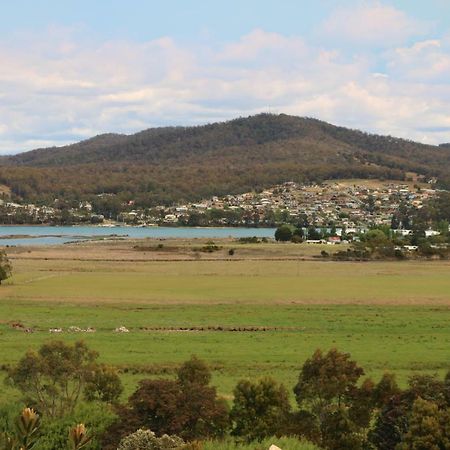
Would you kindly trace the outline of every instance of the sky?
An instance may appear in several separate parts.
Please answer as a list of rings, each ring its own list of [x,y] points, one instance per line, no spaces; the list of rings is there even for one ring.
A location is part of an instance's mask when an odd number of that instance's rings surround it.
[[[157,126],[203,124],[266,112],[313,117],[343,126],[435,144],[450,141],[450,0],[314,0],[40,0],[0,0],[0,154],[10,154],[41,147],[64,145],[107,132],[130,133]]]

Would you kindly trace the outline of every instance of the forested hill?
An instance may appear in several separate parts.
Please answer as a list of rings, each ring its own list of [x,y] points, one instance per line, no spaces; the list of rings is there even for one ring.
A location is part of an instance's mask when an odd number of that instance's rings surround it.
[[[376,177],[403,179],[407,172],[415,172],[428,176],[435,176],[443,182],[449,178],[450,150],[447,146],[430,146],[392,137],[373,135],[336,126],[314,119],[282,115],[261,115],[197,127],[173,127],[149,129],[133,135],[104,134],[76,144],[55,148],[40,149],[0,159],[0,183],[9,186],[17,197],[34,201],[47,201],[56,197],[71,199],[86,198],[102,193],[113,193],[124,199],[132,198],[144,205],[149,205],[185,200],[192,200],[216,194],[236,193],[265,187],[285,181],[315,181],[329,178]]]

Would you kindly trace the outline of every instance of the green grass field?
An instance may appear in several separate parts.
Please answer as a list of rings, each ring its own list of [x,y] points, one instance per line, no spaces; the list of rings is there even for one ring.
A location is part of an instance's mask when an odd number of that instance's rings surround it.
[[[82,339],[99,352],[103,361],[121,368],[128,396],[138,380],[150,376],[172,376],[175,367],[194,353],[210,363],[219,392],[230,398],[234,386],[240,378],[270,375],[292,387],[303,362],[317,348],[327,349],[335,347],[348,352],[365,368],[368,375],[378,377],[387,370],[396,372],[402,384],[412,372],[444,373],[450,366],[450,264],[446,262],[400,262],[346,263],[314,261],[249,260],[237,261],[146,261],[134,262],[57,259],[49,253],[48,258],[28,259],[14,254],[15,276],[0,288],[0,336],[1,364],[13,364],[27,350],[53,338],[71,341]],[[178,330],[186,327],[267,327],[266,331],[246,331]],[[96,333],[65,333],[50,335],[49,328],[60,327],[66,330],[69,326],[96,327]],[[36,332],[28,334],[12,328],[12,322],[19,322]],[[2,387],[2,398],[16,396],[8,388]],[[131,333],[114,333],[114,328],[124,325]],[[166,328],[158,331],[145,329]]]

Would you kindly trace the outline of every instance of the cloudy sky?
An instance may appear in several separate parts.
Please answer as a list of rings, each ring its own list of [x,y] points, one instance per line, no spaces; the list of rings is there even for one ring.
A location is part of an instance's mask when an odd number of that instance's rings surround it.
[[[130,133],[153,126],[201,124],[264,112],[283,113],[314,117],[340,125],[432,143],[450,142],[450,0],[394,0],[388,1],[324,0],[15,0],[2,2],[0,18],[0,154],[14,153],[38,147],[70,143],[104,132]]]

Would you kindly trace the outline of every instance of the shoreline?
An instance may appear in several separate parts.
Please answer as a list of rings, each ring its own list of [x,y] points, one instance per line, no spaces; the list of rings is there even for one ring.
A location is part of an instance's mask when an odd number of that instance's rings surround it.
[[[65,225],[43,224],[0,224],[0,229],[4,227],[7,228],[31,227],[40,228],[46,227],[57,228],[74,228],[78,227],[87,228],[98,228],[102,229],[115,228],[152,229],[164,228],[183,229],[276,229],[276,226],[259,226],[251,225],[253,226],[237,225],[236,226],[230,225],[220,225],[200,226],[172,225],[168,224],[158,225],[131,225],[118,223],[116,224],[107,225],[91,224],[79,224]]]

